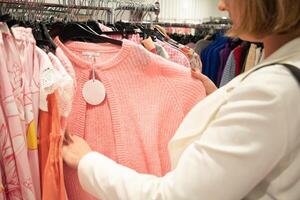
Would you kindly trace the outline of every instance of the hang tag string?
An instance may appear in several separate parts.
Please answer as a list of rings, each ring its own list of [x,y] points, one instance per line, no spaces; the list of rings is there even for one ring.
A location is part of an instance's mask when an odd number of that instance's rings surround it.
[[[92,80],[95,81],[95,75],[96,77],[95,73],[96,75],[95,69],[96,57],[94,56],[92,56],[93,60],[92,71]]]

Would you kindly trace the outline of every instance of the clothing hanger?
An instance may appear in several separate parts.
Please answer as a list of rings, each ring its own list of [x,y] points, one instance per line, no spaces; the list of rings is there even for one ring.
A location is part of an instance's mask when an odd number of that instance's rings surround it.
[[[102,31],[99,26],[97,21],[93,20],[92,21],[91,19],[87,21],[87,26],[88,26],[97,33],[100,34],[102,34]]]
[[[129,38],[127,37],[131,34],[135,34],[137,33],[135,29],[132,27],[130,23],[127,23],[119,21],[114,24],[114,27],[117,29],[114,31],[102,32],[102,34],[109,35],[120,35],[124,38]]]
[[[12,19],[12,16],[9,14],[2,14],[4,15],[0,15],[0,22],[6,22]]]
[[[117,40],[102,36],[86,24],[78,22],[70,22],[61,28],[60,32],[58,32],[56,36],[58,36],[62,43],[73,40],[78,40],[97,43],[107,43],[116,44],[114,45],[122,46],[123,42],[119,40]],[[66,17],[70,20],[67,21],[71,21],[71,16],[76,17],[80,12],[80,8],[75,12],[68,12],[74,14]],[[70,6],[70,11],[72,11],[72,9]]]
[[[75,40],[82,39],[86,40],[90,42],[99,43],[109,43],[117,45],[122,46],[123,42],[119,40],[117,40],[102,36],[98,34],[97,33],[85,28],[85,27],[78,23],[68,23],[61,31],[58,35],[58,36],[63,43],[64,43],[71,40]]]
[[[57,47],[50,35],[47,27],[45,23],[40,23],[40,27],[44,37],[44,40],[48,42],[48,45],[47,45],[50,49],[55,51],[57,48]]]

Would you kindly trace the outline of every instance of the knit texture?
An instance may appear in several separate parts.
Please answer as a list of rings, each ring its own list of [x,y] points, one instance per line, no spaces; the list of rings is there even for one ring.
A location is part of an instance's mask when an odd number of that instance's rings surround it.
[[[141,173],[147,173],[159,176],[165,175],[170,169],[170,165],[167,147],[168,143],[185,116],[194,105],[205,97],[205,90],[201,81],[192,78],[189,69],[162,58],[149,52],[141,46],[124,39],[122,47],[106,44],[97,44],[77,42],[71,42],[63,44],[56,38],[56,43],[73,63],[76,75],[77,87],[72,110],[69,120],[68,128],[69,132],[82,137],[91,145],[92,149],[101,153],[116,161]],[[100,105],[96,106],[87,105],[82,96],[82,90],[84,83],[90,79],[91,75],[92,62],[82,55],[82,51],[90,51],[99,52],[99,56],[96,60],[96,76],[104,85],[106,89],[106,98]],[[70,200],[85,200],[94,199],[81,189],[76,172],[66,167],[65,172],[66,189]]]

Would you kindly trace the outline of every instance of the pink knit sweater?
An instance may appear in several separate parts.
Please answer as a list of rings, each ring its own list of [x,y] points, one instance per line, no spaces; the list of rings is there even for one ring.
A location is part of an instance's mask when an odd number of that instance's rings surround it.
[[[205,96],[205,90],[201,82],[192,78],[189,69],[164,59],[147,51],[141,46],[124,39],[122,47],[106,44],[97,44],[77,42],[62,44],[57,37],[55,41],[74,65],[77,82],[77,89],[68,127],[69,131],[82,137],[90,144],[93,150],[100,152],[121,164],[129,167],[139,172],[153,174],[159,176],[166,174],[170,169],[170,165],[167,148],[168,143],[183,119],[190,109]],[[99,52],[96,64],[96,70],[97,78],[102,81],[106,89],[106,100],[98,106],[87,105],[82,96],[83,84],[90,79],[92,62],[82,52]],[[94,199],[82,190],[79,184],[76,171],[65,167],[65,179],[69,200],[85,200]]]

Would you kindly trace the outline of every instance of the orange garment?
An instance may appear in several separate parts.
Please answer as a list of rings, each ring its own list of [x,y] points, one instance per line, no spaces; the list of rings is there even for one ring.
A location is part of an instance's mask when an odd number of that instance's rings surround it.
[[[38,148],[39,156],[40,176],[41,188],[43,185],[44,171],[46,163],[48,156],[49,149],[50,143],[49,135],[51,126],[51,118],[50,113],[40,110],[39,113],[39,135],[40,133],[39,140],[39,144]]]
[[[66,196],[63,171],[63,163],[61,151],[62,148],[63,136],[61,129],[60,120],[60,115],[58,109],[58,104],[55,92],[52,94],[48,95],[47,99],[48,103],[48,112],[41,112],[40,119],[40,148],[39,146],[40,154],[40,162],[42,178],[42,200],[63,200],[67,199]]]

